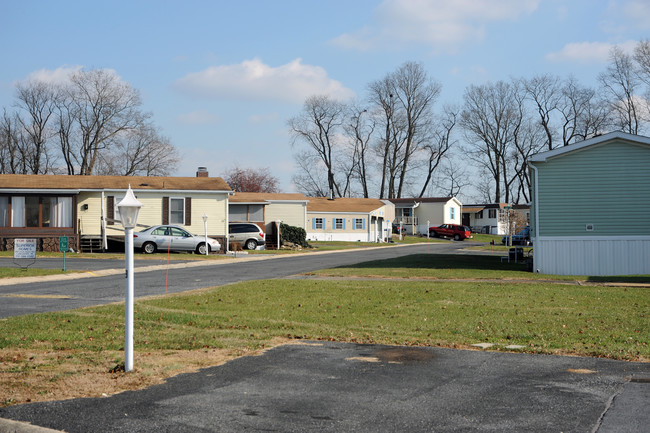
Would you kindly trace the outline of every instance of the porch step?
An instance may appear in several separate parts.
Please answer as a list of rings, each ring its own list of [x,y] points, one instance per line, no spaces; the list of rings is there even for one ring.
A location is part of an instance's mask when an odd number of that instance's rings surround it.
[[[102,239],[98,237],[97,238],[93,237],[82,237],[80,240],[80,246],[81,252],[89,253],[93,253],[102,252]]]

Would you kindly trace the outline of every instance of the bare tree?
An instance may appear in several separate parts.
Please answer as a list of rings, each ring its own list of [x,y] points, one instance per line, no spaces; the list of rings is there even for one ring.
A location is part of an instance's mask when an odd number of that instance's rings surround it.
[[[609,97],[609,105],[612,112],[616,126],[626,132],[633,134],[638,134],[642,121],[636,100],[639,83],[639,79],[635,71],[633,60],[631,56],[627,54],[619,47],[615,46],[610,53],[610,63],[604,72],[599,75],[598,79],[604,91]]]
[[[89,175],[93,173],[99,154],[116,141],[115,136],[125,131],[133,130],[143,125],[148,115],[141,112],[139,108],[141,104],[139,92],[126,83],[120,81],[119,77],[110,71],[102,70],[83,70],[74,74],[71,78],[71,83],[67,88],[66,106],[68,113],[74,120],[77,136],[75,142],[68,140],[67,144],[70,148],[62,149],[62,153],[67,153],[70,157],[68,164],[69,174]]]
[[[298,169],[297,173],[292,176],[292,180],[296,187],[306,195],[312,197],[326,197],[331,192],[328,188],[328,181],[326,177],[327,171],[321,159],[312,152],[304,150],[293,155]]]
[[[352,171],[360,185],[363,198],[369,198],[369,157],[371,141],[376,127],[376,121],[374,116],[368,113],[367,108],[354,105],[349,107],[350,123],[344,126],[345,133],[351,140],[351,151]]]
[[[16,116],[7,113],[6,108],[1,119],[0,117],[0,172],[3,174],[27,174],[27,168],[20,153],[20,139],[18,133],[19,127],[17,124]]]
[[[234,167],[227,171],[224,177],[225,182],[235,191],[240,192],[275,193],[279,192],[278,179],[272,175],[268,167],[257,169]]]
[[[423,145],[423,151],[428,155],[427,162],[426,176],[421,190],[418,197],[423,197],[428,188],[434,173],[444,159],[447,154],[454,144],[452,137],[452,133],[457,123],[460,109],[449,106],[444,108],[444,113],[441,119],[438,121],[434,131],[432,140]],[[451,185],[452,190],[459,185],[452,180]]]
[[[411,159],[430,137],[430,132],[433,106],[439,95],[441,87],[437,82],[430,78],[421,64],[413,62],[406,62],[394,72],[389,74],[381,80],[371,83],[369,87],[371,102],[380,107],[384,115],[382,129],[385,131],[378,147],[380,157],[382,161],[382,181],[380,191],[381,197],[399,198],[403,192],[411,164]]]
[[[502,199],[509,200],[509,192],[506,186],[508,177],[503,167],[507,167],[506,161],[511,151],[515,128],[519,126],[521,122],[520,112],[513,103],[513,85],[500,81],[495,84],[488,84],[480,86],[471,85],[464,94],[464,109],[461,115],[461,124],[465,131],[465,136],[471,145],[467,150],[468,155],[489,173],[492,178],[494,189],[494,201],[499,203]]]
[[[539,116],[540,123],[544,130],[546,135],[546,148],[551,151],[554,147],[554,135],[555,131],[552,125],[552,120],[554,112],[559,109],[559,105],[562,99],[561,84],[561,78],[546,74],[533,77],[533,78],[523,81],[524,88],[528,97],[533,103]]]
[[[15,105],[24,116],[17,115],[16,119],[21,127],[20,136],[20,151],[29,174],[43,174],[49,172],[52,163],[47,145],[52,132],[49,123],[55,111],[56,90],[53,86],[37,81],[17,84],[17,101]]]
[[[342,196],[340,188],[335,178],[334,158],[338,146],[337,135],[341,132],[345,111],[345,105],[332,99],[328,96],[312,96],[307,99],[301,113],[297,116],[289,119],[288,124],[293,137],[293,144],[300,142],[306,143],[311,151],[315,153],[327,169],[328,188],[331,195]]]
[[[114,136],[113,140],[108,149],[99,154],[95,168],[96,174],[105,175],[136,176],[169,176],[180,161],[177,149],[171,144],[168,138],[161,136],[156,128],[152,125],[143,125],[136,129],[124,131]]]

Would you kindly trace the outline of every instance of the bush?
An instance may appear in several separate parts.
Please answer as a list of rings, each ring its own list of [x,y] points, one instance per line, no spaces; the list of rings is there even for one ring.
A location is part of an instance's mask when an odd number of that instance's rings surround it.
[[[303,228],[292,226],[287,225],[282,223],[280,226],[281,232],[281,237],[283,241],[291,242],[304,248],[309,246],[306,240],[306,232]]]

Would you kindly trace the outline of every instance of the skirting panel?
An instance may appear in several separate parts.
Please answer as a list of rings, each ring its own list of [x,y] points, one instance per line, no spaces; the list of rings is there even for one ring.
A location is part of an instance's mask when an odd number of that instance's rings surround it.
[[[650,237],[645,236],[641,238],[600,237],[596,238],[547,238],[541,237],[534,240],[534,271],[546,274],[567,275],[580,275],[593,276],[650,274]]]

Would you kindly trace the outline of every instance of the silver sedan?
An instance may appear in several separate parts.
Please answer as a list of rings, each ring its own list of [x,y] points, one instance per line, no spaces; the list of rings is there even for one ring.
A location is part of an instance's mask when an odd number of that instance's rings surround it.
[[[144,253],[151,254],[158,250],[165,251],[192,251],[198,254],[205,254],[206,250],[205,237],[191,234],[182,227],[173,225],[162,225],[149,227],[141,231],[134,233],[133,243],[135,248],[140,248]],[[217,240],[207,237],[208,251],[218,251],[222,248],[220,244]]]

